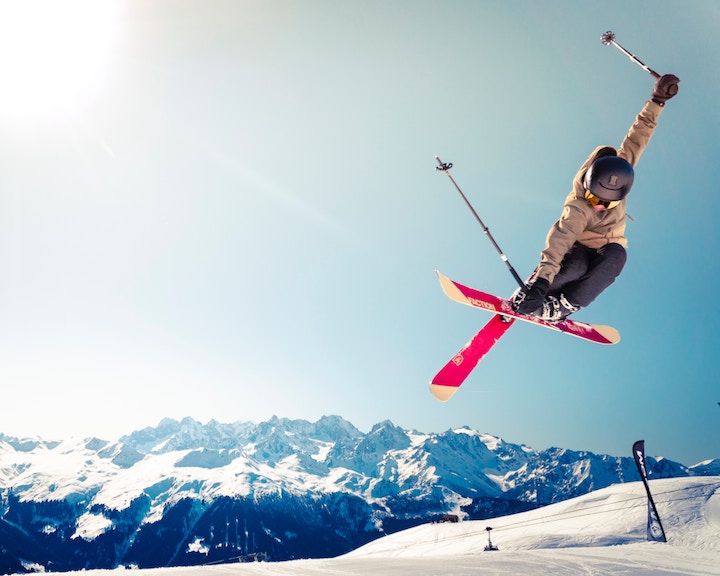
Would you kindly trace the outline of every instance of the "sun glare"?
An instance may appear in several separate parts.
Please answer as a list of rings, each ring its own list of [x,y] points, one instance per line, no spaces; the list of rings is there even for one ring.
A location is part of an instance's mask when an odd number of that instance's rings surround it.
[[[91,99],[99,87],[109,60],[110,51],[114,40],[118,15],[116,0],[0,0],[0,116],[17,119],[60,114],[84,105]]]

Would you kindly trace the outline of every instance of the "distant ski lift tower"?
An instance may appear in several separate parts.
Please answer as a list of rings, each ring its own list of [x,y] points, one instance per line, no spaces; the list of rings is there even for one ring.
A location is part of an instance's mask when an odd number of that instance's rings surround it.
[[[492,527],[487,526],[486,530],[488,534],[488,544],[485,546],[484,551],[495,551],[500,550],[495,546],[493,545],[491,540],[490,533],[492,531]]]

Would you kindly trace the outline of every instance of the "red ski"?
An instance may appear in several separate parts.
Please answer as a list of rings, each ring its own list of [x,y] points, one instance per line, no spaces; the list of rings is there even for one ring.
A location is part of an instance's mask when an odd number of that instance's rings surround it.
[[[473,370],[496,343],[505,333],[514,322],[514,318],[506,319],[499,315],[495,315],[434,377],[430,385],[431,393],[439,400],[444,402],[450,399]]]
[[[620,341],[620,336],[617,330],[611,326],[594,325],[567,319],[557,323],[549,323],[534,317],[522,315],[514,311],[510,301],[472,288],[453,281],[437,272],[444,293],[454,301],[492,312],[496,315],[473,338],[433,379],[430,386],[432,394],[441,401],[446,401],[453,395],[471,372],[516,319],[522,320],[600,344],[614,344]]]

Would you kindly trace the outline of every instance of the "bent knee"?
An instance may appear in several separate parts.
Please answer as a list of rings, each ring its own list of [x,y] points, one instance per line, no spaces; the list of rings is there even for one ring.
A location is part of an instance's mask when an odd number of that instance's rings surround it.
[[[621,245],[617,243],[610,243],[598,250],[598,252],[602,257],[605,264],[608,268],[614,270],[616,276],[619,275],[624,267],[627,260],[627,250]]]

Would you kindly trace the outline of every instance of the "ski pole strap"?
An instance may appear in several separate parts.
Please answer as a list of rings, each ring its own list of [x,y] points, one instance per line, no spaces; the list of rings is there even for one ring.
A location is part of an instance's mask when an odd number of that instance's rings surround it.
[[[518,284],[522,289],[526,289],[526,285],[517,273],[509,261],[507,257],[501,249],[490,232],[489,228],[484,223],[476,211],[449,172],[453,165],[452,163],[443,163],[437,155],[435,158],[438,163],[436,170],[444,172],[448,177],[478,222],[496,250],[508,268],[510,272]]]

